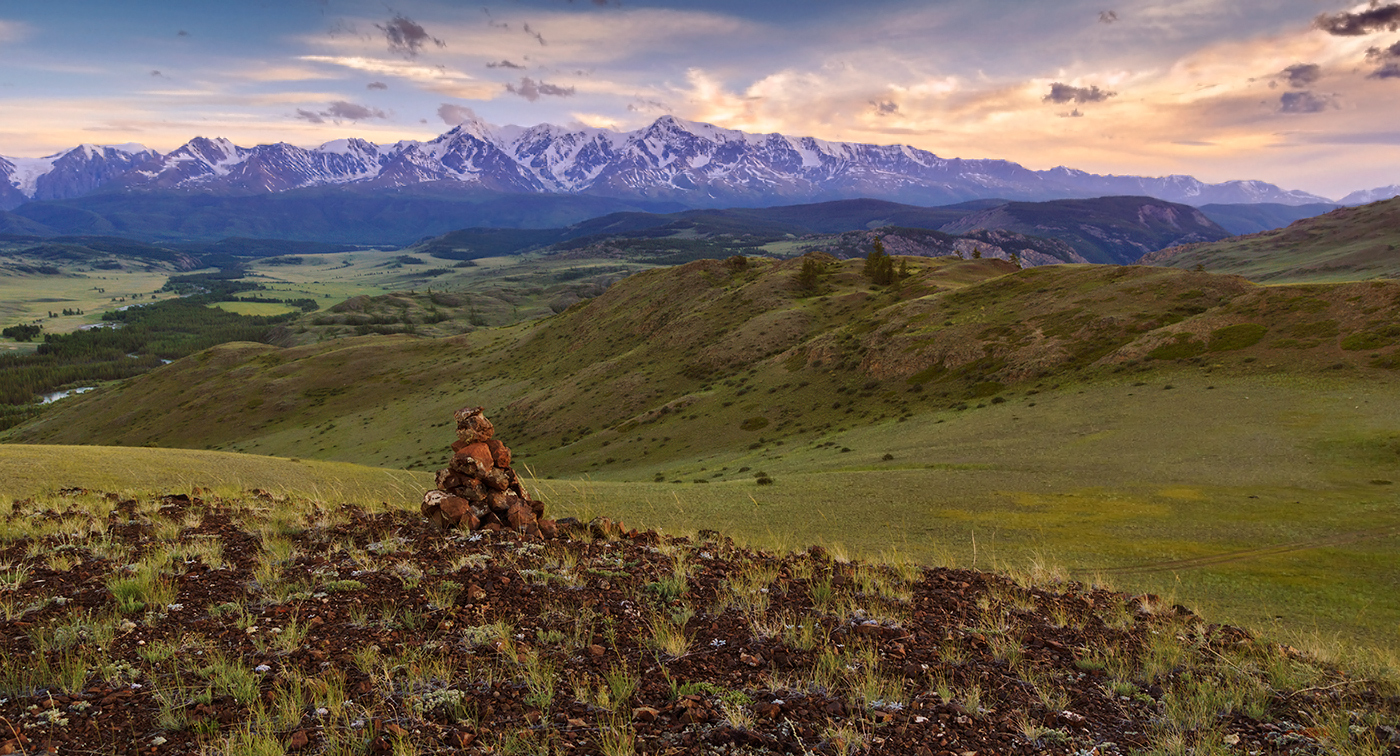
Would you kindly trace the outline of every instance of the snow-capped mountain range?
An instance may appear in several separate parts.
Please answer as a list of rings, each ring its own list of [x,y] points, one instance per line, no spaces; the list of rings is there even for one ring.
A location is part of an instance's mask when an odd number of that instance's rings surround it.
[[[29,201],[79,197],[99,190],[126,189],[188,190],[224,194],[258,194],[348,184],[380,189],[440,181],[501,192],[577,194],[675,202],[693,207],[754,206],[864,197],[930,205],[986,198],[1035,200],[1141,194],[1187,204],[1272,202],[1293,205],[1329,201],[1324,198],[1252,180],[1208,184],[1187,176],[1148,177],[1099,175],[1062,167],[1037,172],[1010,161],[946,159],[910,146],[834,142],[775,134],[753,134],[664,116],[645,128],[630,132],[549,125],[496,127],[470,120],[431,140],[377,145],[361,139],[336,140],[311,149],[281,143],[244,148],[225,139],[198,137],[166,155],[135,144],[100,147],[85,145],[44,158],[0,158],[0,209],[10,209]]]

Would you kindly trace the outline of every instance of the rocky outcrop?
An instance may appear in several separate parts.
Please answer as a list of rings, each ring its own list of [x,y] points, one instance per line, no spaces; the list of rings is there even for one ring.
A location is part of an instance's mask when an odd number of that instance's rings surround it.
[[[455,528],[499,532],[508,530],[531,536],[552,538],[557,535],[557,523],[543,518],[543,503],[532,499],[511,466],[512,451],[494,435],[494,426],[482,413],[482,407],[465,407],[456,411],[457,439],[451,446],[453,455],[448,467],[436,473],[437,488],[424,494],[421,513],[441,529]]]

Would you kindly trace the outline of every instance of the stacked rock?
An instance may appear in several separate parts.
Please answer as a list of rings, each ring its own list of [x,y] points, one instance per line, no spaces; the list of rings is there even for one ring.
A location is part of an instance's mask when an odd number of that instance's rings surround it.
[[[425,493],[421,508],[422,514],[441,529],[456,527],[466,530],[510,531],[549,538],[558,535],[555,521],[543,519],[543,503],[532,500],[511,466],[511,450],[494,437],[494,427],[482,413],[482,407],[465,407],[456,411],[457,439],[452,445],[453,455],[449,467],[436,473],[436,489]]]

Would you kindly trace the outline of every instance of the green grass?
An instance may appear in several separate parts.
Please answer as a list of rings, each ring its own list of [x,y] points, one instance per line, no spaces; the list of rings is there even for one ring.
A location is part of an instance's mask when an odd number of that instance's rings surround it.
[[[66,486],[108,491],[142,491],[187,492],[194,486],[239,491],[260,488],[276,495],[297,493],[325,500],[374,504],[392,501],[397,507],[420,497],[422,491],[432,487],[432,476],[408,471],[379,469],[344,463],[286,459],[196,450],[71,446],[0,445],[0,498],[17,499],[40,495]]]
[[[1215,606],[1221,618],[1366,639],[1392,638],[1400,623],[1395,553],[1400,462],[1400,376],[1372,365],[1380,352],[1344,350],[1340,342],[1395,316],[1400,286],[1387,282],[1324,286],[1256,287],[1235,278],[1166,269],[1059,266],[1012,273],[996,261],[925,260],[901,290],[871,289],[855,261],[837,267],[828,296],[799,297],[791,285],[797,262],[755,261],[740,270],[715,261],[638,274],[594,300],[541,320],[441,339],[372,335],[285,349],[253,344],[225,344],[118,386],[77,397],[6,436],[11,441],[183,446],[431,471],[446,464],[454,408],[482,404],[553,513],[619,517],[629,524],[681,531],[716,528],[743,540],[785,547],[840,543],[855,555],[874,556],[893,547],[924,563],[1017,567],[1045,553],[1082,578],[1100,572],[1122,587],[1177,595],[1184,603]],[[1179,360],[1149,357],[1178,336],[1222,348]],[[1299,334],[1318,342],[1311,348],[1275,344]],[[222,467],[189,467],[171,479],[185,485],[198,472]],[[39,472],[35,485],[69,484]],[[416,507],[416,491],[397,500]]]
[[[1400,255],[1395,254],[1400,241],[1400,200],[1393,199],[1353,208],[1345,208],[1297,222],[1285,228],[1208,243],[1174,248],[1148,255],[1153,264],[1189,269],[1199,265],[1212,272],[1237,274],[1259,282],[1279,283],[1352,281],[1393,277],[1400,273]]]

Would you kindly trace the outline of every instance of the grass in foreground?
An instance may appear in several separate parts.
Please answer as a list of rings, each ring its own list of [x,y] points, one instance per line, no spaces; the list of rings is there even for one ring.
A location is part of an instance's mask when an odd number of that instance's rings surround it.
[[[1061,579],[1051,567],[1016,577],[918,566],[907,561],[851,562],[821,550],[786,555],[742,549],[715,533],[693,540],[621,532],[600,522],[552,543],[433,531],[413,512],[383,511],[268,493],[128,496],[72,492],[30,498],[0,509],[0,715],[15,728],[0,740],[14,751],[98,752],[131,746],[194,753],[582,753],[917,753],[924,747],[994,753],[1393,753],[1400,667],[1390,655],[1329,659],[1210,623],[1156,596],[1128,596]]]

